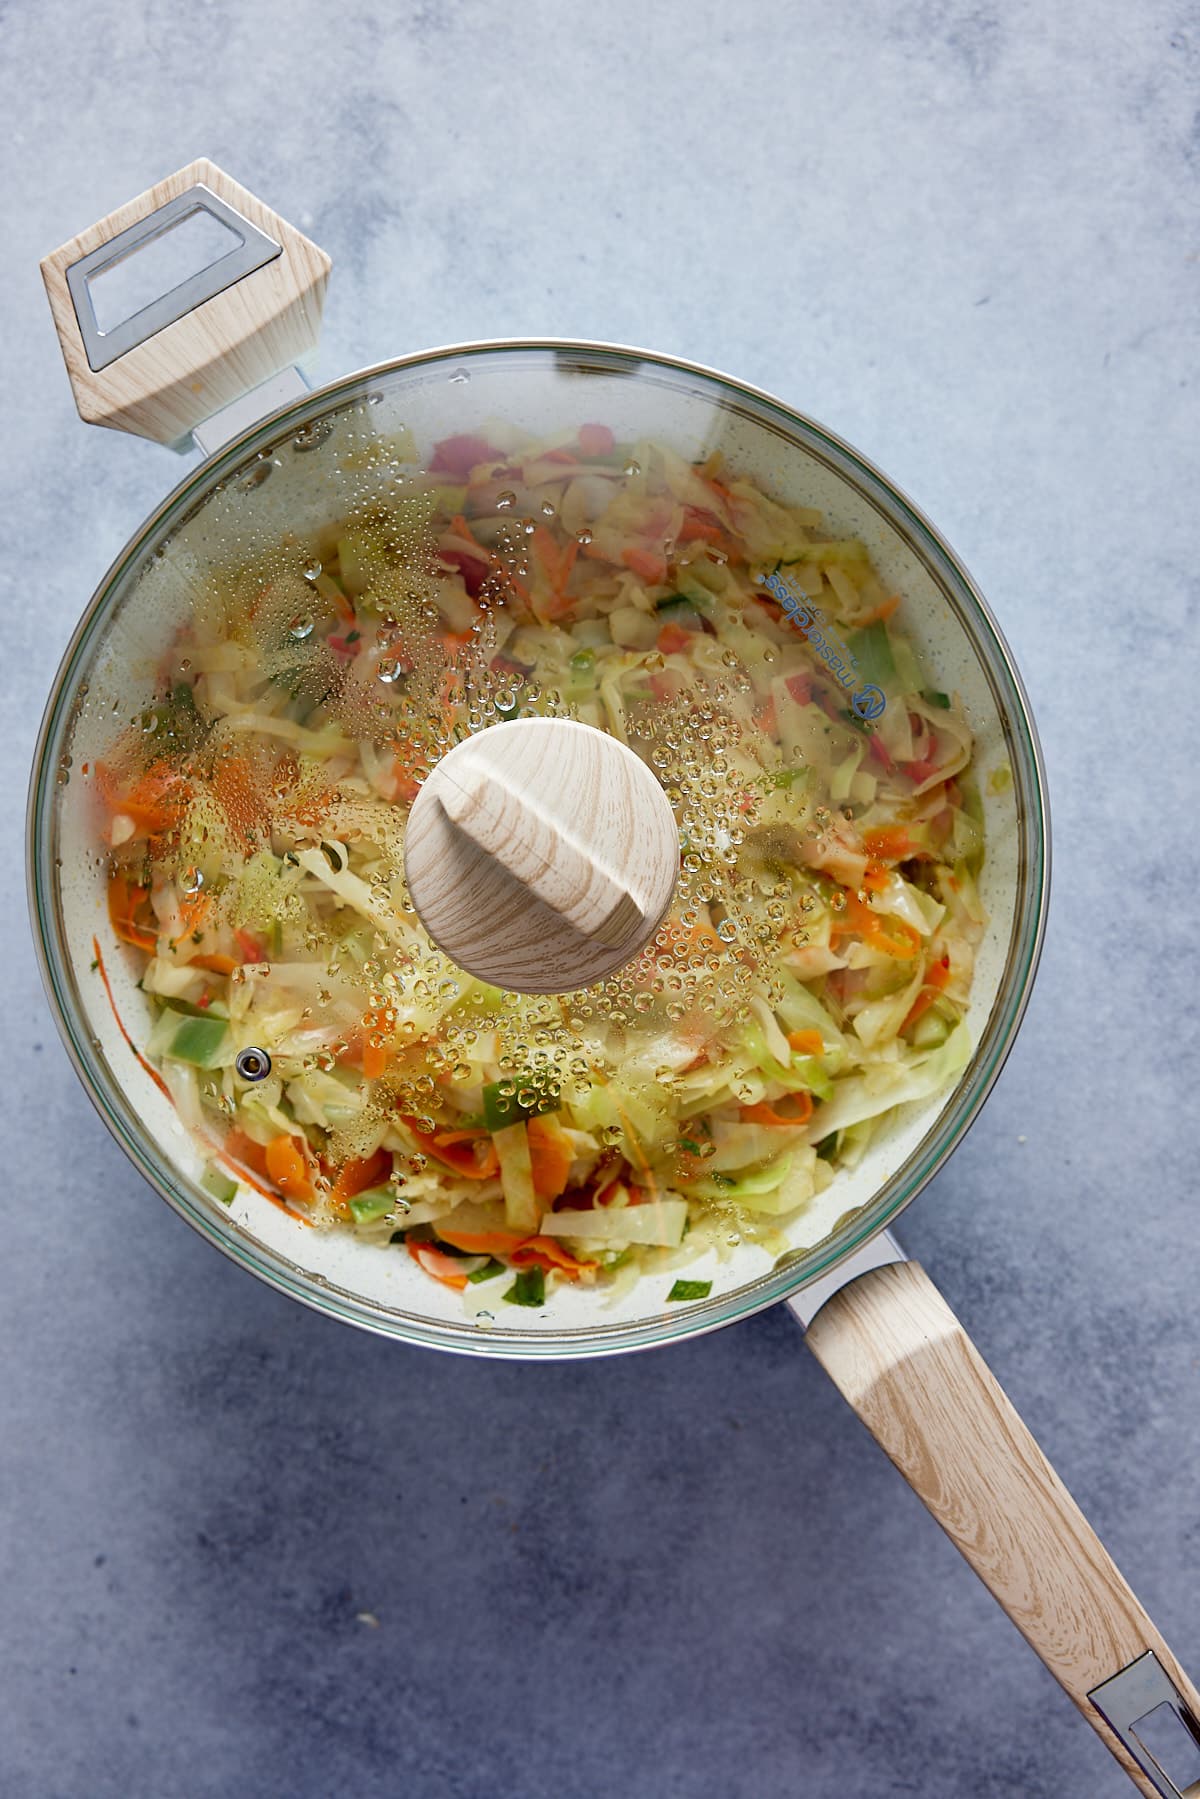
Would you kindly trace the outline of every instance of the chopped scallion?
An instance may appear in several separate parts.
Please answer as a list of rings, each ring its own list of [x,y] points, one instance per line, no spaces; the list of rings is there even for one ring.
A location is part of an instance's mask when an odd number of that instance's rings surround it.
[[[712,1281],[702,1281],[677,1279],[666,1297],[669,1302],[697,1301],[707,1298],[711,1292]]]

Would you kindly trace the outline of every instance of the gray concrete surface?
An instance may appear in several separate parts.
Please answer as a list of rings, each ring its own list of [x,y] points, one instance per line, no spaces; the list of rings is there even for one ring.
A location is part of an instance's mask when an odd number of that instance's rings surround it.
[[[0,1792],[8,1799],[205,1799],[218,1795],[432,1799],[1107,1798],[1128,1789],[1095,1740],[839,1401],[781,1312],[675,1349],[604,1365],[479,1366],[374,1341],[295,1307],[221,1260],[144,1188],[94,1117],[55,1037],[34,966],[21,886],[23,788],[37,720],[68,633],[110,557],[178,474],[165,451],[77,425],[36,272],[38,256],[195,154],[209,154],[313,234],[336,259],[320,370],[328,375],[430,343],[541,331],[647,344],[735,371],[828,422],[878,461],[939,523],[988,593],[1027,675],[1051,774],[1058,860],[1049,941],[1025,1030],[982,1120],[906,1221],[906,1241],[934,1273],[1180,1654],[1200,1669],[1196,753],[1200,14],[1178,3],[777,5],[416,5],[52,0],[6,12],[4,569],[0,685],[10,758],[2,805],[8,1170],[0,1281]]]

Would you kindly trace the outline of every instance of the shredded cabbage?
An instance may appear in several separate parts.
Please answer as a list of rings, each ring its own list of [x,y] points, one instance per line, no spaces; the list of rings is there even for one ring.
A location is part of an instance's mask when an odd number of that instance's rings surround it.
[[[389,503],[206,578],[165,662],[161,698],[123,730],[94,769],[97,832],[109,857],[112,929],[136,957],[156,1018],[144,1049],[207,1156],[246,1176],[307,1217],[413,1259],[477,1309],[495,1262],[618,1291],[739,1236],[774,1245],[826,1186],[859,1160],[883,1118],[946,1090],[972,1053],[964,1015],[984,919],[976,882],[984,846],[969,727],[957,698],[933,691],[863,544],[828,532],[819,511],[787,504],[713,458],[693,464],[662,443],[617,443],[602,425],[539,442],[500,424],[434,446],[425,472],[407,435],[392,448],[412,470]],[[422,931],[403,882],[404,822],[425,772],[452,744],[500,719],[533,715],[577,717],[629,743],[663,781],[679,820],[684,867],[674,908],[647,950],[597,990],[542,999],[503,993],[457,970]],[[850,706],[846,657],[886,695],[884,713],[865,725]],[[800,631],[779,598],[781,578],[821,631]]]

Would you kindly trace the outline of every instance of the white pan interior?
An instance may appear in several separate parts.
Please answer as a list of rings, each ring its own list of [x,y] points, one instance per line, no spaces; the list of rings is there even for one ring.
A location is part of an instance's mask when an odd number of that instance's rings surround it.
[[[847,478],[839,447],[736,389],[719,408],[715,383],[667,365],[610,361],[560,353],[512,349],[432,359],[341,386],[322,429],[298,429],[296,414],[176,500],[118,574],[79,649],[47,752],[51,769],[69,752],[73,771],[102,754],[117,729],[154,697],[156,666],[202,570],[293,533],[304,536],[375,496],[387,479],[387,467],[363,468],[363,450],[373,439],[409,427],[423,459],[437,440],[499,418],[541,435],[603,420],[621,437],[655,436],[692,458],[720,448],[729,464],[793,503],[819,507],[837,535],[863,538],[886,583],[904,595],[903,620],[938,688],[961,693],[976,739],[976,770],[985,806],[987,850],[981,888],[989,920],[977,967],[968,1025],[981,1045],[999,999],[1028,973],[1028,961],[1013,974],[1014,941],[1029,929],[1027,832],[1041,828],[1036,774],[1023,733],[1021,701],[982,614],[966,622],[969,595],[951,591],[944,562],[896,507],[888,517],[885,496]],[[428,1280],[406,1255],[300,1225],[246,1187],[227,1210],[196,1186],[202,1163],[184,1126],[122,1041],[93,961],[92,936],[102,944],[118,1010],[136,1042],[145,1036],[148,1004],[135,986],[134,957],[114,944],[106,913],[104,871],[85,781],[60,776],[56,794],[58,949],[74,977],[58,983],[71,1034],[106,1110],[158,1146],[175,1202],[236,1255],[306,1296],[402,1333],[451,1335],[450,1347],[537,1350],[530,1336],[582,1352],[597,1331],[611,1349],[626,1327],[663,1324],[664,1334],[715,1320],[732,1295],[770,1276],[777,1256],[751,1243],[688,1266],[688,1278],[712,1278],[712,1298],[699,1307],[661,1309],[661,1280],[611,1299],[580,1288],[558,1291],[540,1314],[493,1303],[481,1317],[468,1318],[459,1295]],[[908,1164],[955,1096],[950,1093],[898,1115],[853,1172],[843,1173],[788,1230],[790,1249],[808,1251],[895,1180],[915,1184]],[[1007,785],[988,778],[1007,763],[1016,778]]]

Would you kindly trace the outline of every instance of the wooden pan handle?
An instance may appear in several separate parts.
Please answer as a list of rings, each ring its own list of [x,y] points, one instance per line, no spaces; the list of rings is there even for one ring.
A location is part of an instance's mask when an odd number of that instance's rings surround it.
[[[199,159],[167,178],[42,259],[42,274],[79,413],[83,419],[172,445],[213,415],[310,352],[316,344],[331,261],[322,250],[207,159]],[[151,245],[198,213],[224,228],[229,248],[216,260],[106,331],[100,330],[90,283],[111,267]]]
[[[1181,1792],[1143,1746],[1132,1726],[1156,1705],[1167,1701],[1200,1746],[1200,1697],[941,1295],[917,1263],[877,1267],[839,1290],[816,1312],[806,1341],[842,1394],[1147,1799],[1177,1799]]]

